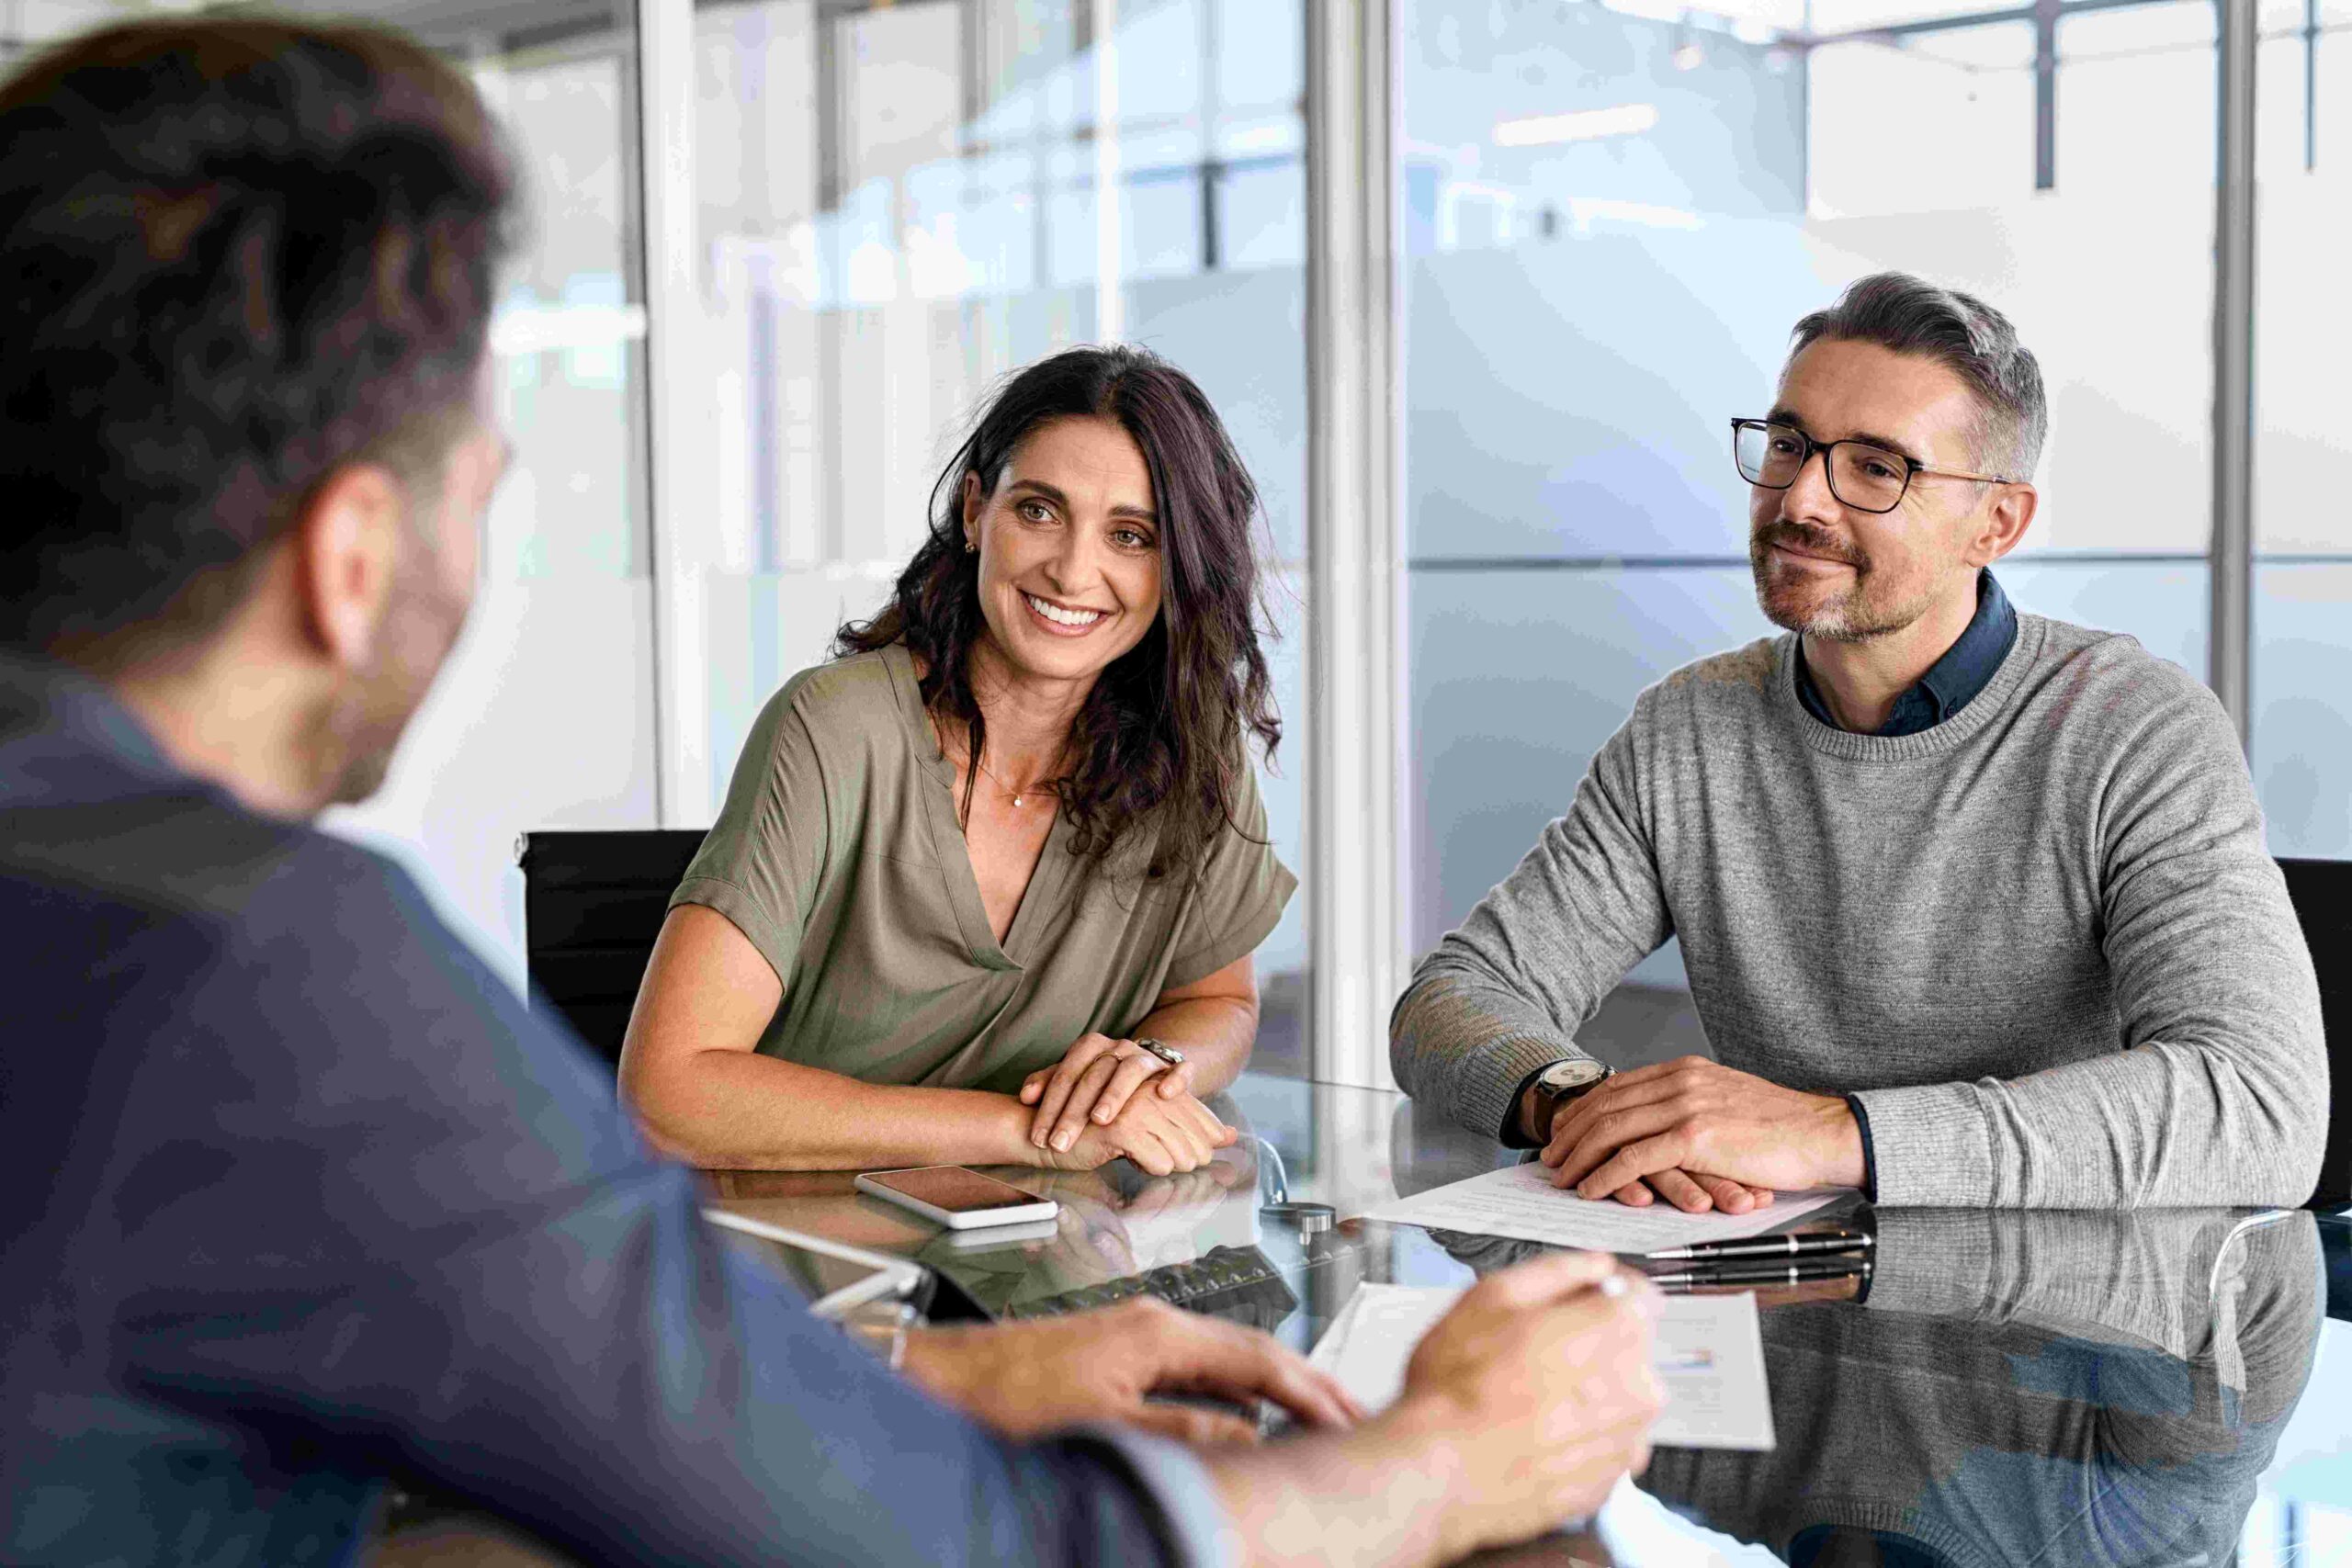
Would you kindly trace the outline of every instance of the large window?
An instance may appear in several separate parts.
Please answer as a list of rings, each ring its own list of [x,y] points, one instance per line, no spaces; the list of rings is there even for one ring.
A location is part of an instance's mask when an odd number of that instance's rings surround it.
[[[1277,693],[1288,735],[1266,788],[1272,829],[1285,861],[1303,869],[1305,463],[1303,17],[1298,0],[1069,0],[858,6],[809,0],[705,5],[695,13],[695,292],[690,321],[697,409],[676,456],[693,488],[663,531],[666,604],[695,628],[696,662],[669,682],[701,753],[691,793],[670,811],[682,825],[709,820],[757,710],[793,671],[824,659],[839,625],[873,610],[924,536],[932,483],[989,388],[1007,372],[1069,344],[1124,339],[1157,349],[1199,379],[1227,421],[1265,494],[1275,606],[1288,634],[1276,650]],[[1306,955],[1302,897],[1257,957],[1266,1002],[1261,1063],[1306,1066],[1300,1013]]]
[[[1755,608],[1746,553],[1746,491],[1724,449],[1726,419],[1769,406],[1792,323],[1858,276],[1896,266],[1981,294],[2012,316],[2049,375],[2052,412],[2041,520],[2000,575],[2022,608],[2123,631],[2201,675],[2207,660],[2214,62],[2211,6],[2189,0],[1980,20],[1908,0],[1823,0],[1658,8],[1632,0],[1545,7],[1425,0],[1404,8],[1400,115],[1407,246],[1407,487],[1415,799],[1413,947],[1432,944],[1565,808],[1589,760],[1645,685],[1679,664],[1773,631]],[[1654,1042],[1681,975],[1671,945],[1632,976],[1660,995],[1621,994],[1629,1033]]]
[[[653,827],[657,821],[644,311],[638,233],[640,196],[634,7],[625,1],[562,6],[522,23],[494,13],[385,6],[378,12],[463,62],[507,127],[525,166],[527,239],[492,329],[498,404],[517,457],[489,516],[483,576],[467,631],[403,746],[384,792],[361,808],[334,814],[335,825],[415,861],[445,907],[512,977],[522,977],[522,880],[514,860],[518,835],[543,828]]]
[[[2352,664],[2344,605],[2352,599],[2352,399],[2345,392],[2344,367],[2352,362],[2352,315],[2343,307],[2343,262],[2352,252],[2352,0],[2265,0],[2259,56],[2256,502],[2252,759],[2275,853],[2352,859],[2352,705],[2345,701],[2345,672]]]

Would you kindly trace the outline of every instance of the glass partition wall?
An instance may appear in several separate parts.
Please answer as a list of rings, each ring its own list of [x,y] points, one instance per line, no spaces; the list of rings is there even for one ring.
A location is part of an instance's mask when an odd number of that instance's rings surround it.
[[[2051,5],[1973,17],[1905,0],[1734,0],[1696,9],[1625,0],[1521,7],[1427,0],[1404,7],[1399,95],[1407,276],[1407,415],[1416,950],[1435,942],[1566,807],[1589,760],[1645,686],[1681,663],[1775,632],[1756,610],[1747,554],[1747,492],[1725,447],[1727,420],[1769,407],[1793,322],[1859,276],[1900,267],[1982,295],[2012,317],[2049,378],[2052,431],[2039,475],[2044,505],[2024,547],[1997,570],[2021,608],[2122,631],[2200,674],[2207,659],[2215,65],[2213,8],[2200,0]],[[1637,969],[1596,1027],[1635,1055],[1702,1047],[1672,946]]]
[[[2343,304],[2343,259],[2352,253],[2352,0],[2263,0],[2259,7],[2256,349],[2256,424],[2251,759],[2276,854],[2352,859],[2352,711],[2343,678],[2352,660],[2344,607],[2352,595],[2352,397],[2345,389],[2345,367],[2352,362],[2352,314]]]

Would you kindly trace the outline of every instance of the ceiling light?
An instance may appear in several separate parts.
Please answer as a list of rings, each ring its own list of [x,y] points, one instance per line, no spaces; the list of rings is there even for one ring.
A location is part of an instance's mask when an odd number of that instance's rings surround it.
[[[1659,115],[1654,104],[1631,104],[1606,108],[1507,120],[1497,124],[1492,138],[1497,146],[1510,148],[1536,146],[1642,133],[1656,126]]]

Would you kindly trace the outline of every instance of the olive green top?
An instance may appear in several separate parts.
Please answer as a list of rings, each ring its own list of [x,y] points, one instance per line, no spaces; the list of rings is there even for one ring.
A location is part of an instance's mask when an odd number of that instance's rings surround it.
[[[1072,856],[1069,819],[1057,817],[1002,944],[994,940],[960,826],[953,765],[937,748],[908,650],[895,646],[809,669],[794,677],[763,708],[739,760],[722,811],[670,902],[703,904],[729,918],[766,958],[783,984],[783,999],[756,1046],[761,1053],[876,1082],[1016,1090],[1025,1074],[1056,1062],[1088,1032],[1127,1037],[1167,989],[1198,982],[1254,951],[1274,927],[1296,884],[1268,844],[1254,771],[1242,767],[1234,818],[1249,830],[1222,829],[1196,871],[1148,881]],[[1132,864],[1125,843],[1114,852],[1117,866]]]

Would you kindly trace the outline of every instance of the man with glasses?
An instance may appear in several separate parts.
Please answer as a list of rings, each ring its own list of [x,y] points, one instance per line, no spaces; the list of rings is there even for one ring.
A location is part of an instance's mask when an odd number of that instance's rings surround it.
[[[1869,276],[1798,324],[1772,410],[1731,423],[1733,457],[1750,488],[1750,556],[1760,608],[1788,634],[1691,664],[1650,688],[1595,759],[1568,812],[1422,964],[1391,1021],[1397,1081],[1468,1126],[1540,1156],[1579,1197],[1747,1213],[1776,1190],[1851,1184],[1883,1204],[2064,1207],[2301,1203],[2314,1186],[2325,1130],[2327,1070],[2315,982],[2230,721],[2210,692],[2131,639],[2017,612],[1988,569],[2020,542],[2038,506],[2030,480],[2047,422],[2040,369],[2004,316],[1977,299],[1899,274]],[[1629,967],[1675,936],[1714,1054],[1617,1073],[1578,1048],[1574,1035]]]

